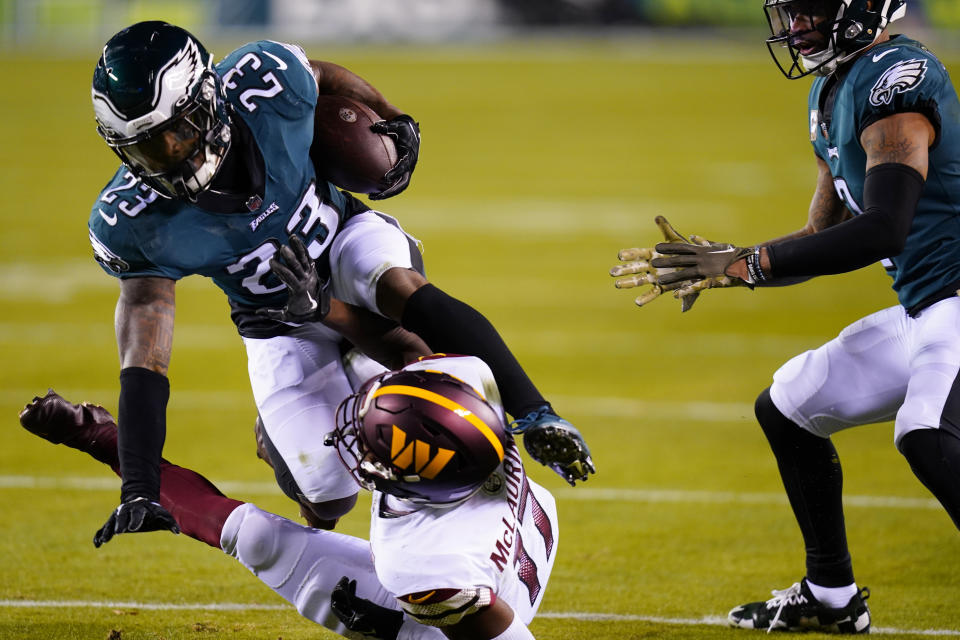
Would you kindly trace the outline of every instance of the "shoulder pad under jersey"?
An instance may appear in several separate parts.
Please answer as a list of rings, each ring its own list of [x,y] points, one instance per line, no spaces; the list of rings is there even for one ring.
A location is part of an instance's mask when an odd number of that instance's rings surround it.
[[[314,110],[317,98],[317,84],[303,50],[299,46],[264,40],[249,43],[228,54],[215,68],[221,77],[228,100],[237,109],[243,113],[253,114],[267,110],[292,119],[300,118]]]

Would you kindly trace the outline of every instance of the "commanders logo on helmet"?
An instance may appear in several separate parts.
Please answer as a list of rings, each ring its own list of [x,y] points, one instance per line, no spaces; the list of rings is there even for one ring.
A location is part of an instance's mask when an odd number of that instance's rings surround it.
[[[213,68],[213,58],[196,38],[181,28],[159,21],[136,23],[112,37],[106,44],[95,69],[92,87],[92,97],[98,132],[124,163],[142,182],[164,197],[195,199],[213,180],[229,147],[230,141],[229,119],[221,82]]]
[[[327,437],[327,444],[337,447],[342,461],[360,485],[370,490],[374,489],[414,503],[452,507],[476,493],[502,462],[509,439],[500,416],[471,386],[447,374],[433,371],[400,371],[375,378],[341,404],[337,413],[337,428]]]

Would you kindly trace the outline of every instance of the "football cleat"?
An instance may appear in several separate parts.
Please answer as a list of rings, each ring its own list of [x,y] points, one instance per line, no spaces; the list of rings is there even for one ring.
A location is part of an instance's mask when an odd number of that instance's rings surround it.
[[[552,469],[574,487],[577,480],[586,481],[590,473],[595,473],[595,467],[588,447],[579,431],[569,422],[556,415],[549,406],[545,405],[523,417],[510,423],[507,429],[514,434],[522,434],[524,447],[534,460]]]
[[[70,446],[85,442],[93,442],[104,433],[104,429],[116,432],[116,424],[110,413],[101,406],[87,403],[75,404],[67,401],[50,388],[44,397],[35,397],[19,414],[20,423],[26,430],[55,444],[66,444]]]
[[[729,612],[728,619],[730,626],[749,629],[794,632],[813,631],[823,633],[852,634],[866,634],[870,632],[870,615],[866,600],[869,596],[869,589],[863,588],[852,597],[846,606],[839,608],[829,608],[815,599],[805,579],[784,590],[772,590],[773,598],[764,602],[754,602],[739,606]]]

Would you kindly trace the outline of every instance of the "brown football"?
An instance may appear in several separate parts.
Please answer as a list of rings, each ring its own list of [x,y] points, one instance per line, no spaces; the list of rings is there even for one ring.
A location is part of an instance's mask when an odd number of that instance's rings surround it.
[[[372,124],[382,119],[369,107],[348,97],[335,95],[319,95],[316,109],[314,127],[314,137],[310,152],[318,178],[325,179],[348,191],[367,194],[381,191],[390,185],[383,181],[383,175],[397,162],[397,154],[394,142],[389,136],[375,133],[369,129]]]

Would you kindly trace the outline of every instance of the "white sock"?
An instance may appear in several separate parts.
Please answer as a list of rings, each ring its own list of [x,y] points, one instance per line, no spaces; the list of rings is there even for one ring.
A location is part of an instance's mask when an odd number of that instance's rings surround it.
[[[842,608],[848,604],[850,599],[859,591],[855,582],[843,587],[823,587],[806,580],[807,584],[815,598],[821,603],[831,608]]]

